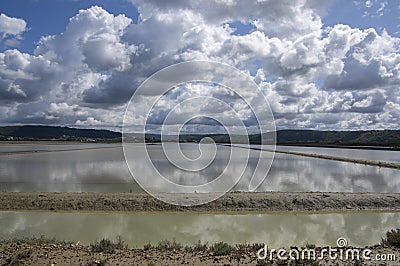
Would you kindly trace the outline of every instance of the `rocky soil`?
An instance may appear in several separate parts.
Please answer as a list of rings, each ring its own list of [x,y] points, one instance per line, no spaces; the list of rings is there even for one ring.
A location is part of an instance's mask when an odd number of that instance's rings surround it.
[[[369,247],[372,251],[371,258],[375,258],[375,254],[394,254],[396,259],[389,261],[379,261],[374,260],[368,261],[362,259],[355,261],[347,261],[338,259],[332,260],[326,256],[322,259],[308,260],[281,260],[275,259],[271,262],[269,259],[261,260],[257,258],[257,250],[256,246],[250,246],[236,247],[227,254],[221,255],[217,254],[209,248],[204,250],[196,250],[193,248],[183,247],[176,249],[168,248],[152,247],[145,249],[134,249],[124,248],[116,249],[111,252],[104,252],[94,251],[93,246],[83,246],[78,243],[73,244],[69,243],[43,243],[39,241],[38,243],[20,241],[14,240],[0,243],[0,265],[112,265],[400,265],[400,249],[396,248],[386,248],[379,245]]]

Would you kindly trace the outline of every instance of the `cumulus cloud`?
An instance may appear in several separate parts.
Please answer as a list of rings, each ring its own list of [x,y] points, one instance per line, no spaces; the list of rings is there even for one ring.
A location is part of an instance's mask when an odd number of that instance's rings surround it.
[[[62,67],[64,71],[62,79],[59,84],[62,85],[62,93],[67,92],[70,96],[79,97],[79,101],[83,104],[92,104],[101,106],[105,104],[125,103],[127,97],[119,100],[117,91],[127,90],[123,95],[129,94],[133,91],[128,90],[133,59],[136,52],[137,47],[121,40],[127,27],[132,23],[132,20],[124,15],[115,16],[109,13],[100,7],[95,6],[86,10],[82,10],[75,16],[71,18],[66,30],[63,34],[45,37],[41,39],[38,46],[35,51],[35,55],[44,57]],[[86,76],[89,80],[81,78]],[[93,90],[98,92],[94,95]],[[109,97],[112,95],[116,97]]]
[[[23,53],[17,50],[7,50],[0,54],[0,102],[7,104],[18,102],[28,102],[36,100],[48,93],[50,89],[56,88],[57,85],[61,77],[61,69],[58,63],[48,60],[42,56],[35,56]]]
[[[0,53],[0,102],[7,109],[0,118],[6,123],[43,123],[109,127],[121,125],[125,105],[141,82],[157,71],[171,64],[190,60],[207,59],[227,63],[251,74],[269,100],[277,120],[277,128],[338,128],[345,129],[370,128],[398,128],[400,114],[398,110],[400,75],[400,40],[384,31],[379,34],[373,29],[359,29],[340,24],[329,27],[323,26],[323,20],[332,1],[301,0],[267,1],[251,1],[224,0],[190,1],[132,0],[141,15],[136,25],[125,15],[114,15],[97,6],[82,10],[70,19],[65,31],[55,35],[42,37],[33,54],[23,53],[14,48]],[[0,32],[3,36],[17,36],[27,30],[25,21],[0,15]],[[248,32],[237,35],[230,25],[234,22],[251,25]],[[218,90],[203,87],[201,93],[230,100],[229,95],[218,96]],[[165,110],[160,108],[150,117],[156,122],[165,118]],[[208,110],[229,118],[229,112],[221,112],[216,104],[215,109],[202,106]],[[384,12],[386,6],[370,0],[370,8],[377,6],[377,11]],[[241,106],[232,99],[232,103],[239,112]],[[244,108],[241,115],[247,115]]]
[[[324,85],[326,88],[358,90],[374,88],[398,83],[400,79],[399,72],[397,67],[399,62],[398,59],[399,56],[398,51],[399,39],[392,38],[386,33],[380,36],[372,29],[361,31],[357,29],[354,33],[357,41],[351,45],[349,43],[346,55],[343,61],[343,69],[339,74],[328,76]]]
[[[97,120],[93,117],[88,117],[85,121],[77,120],[75,124],[75,125],[80,126],[97,126],[102,125],[102,122],[98,120]]]
[[[3,38],[4,38],[9,35],[18,35],[22,33],[27,30],[26,29],[27,24],[24,19],[9,17],[3,13],[1,14],[0,15],[0,35],[1,33]]]
[[[5,14],[1,13],[3,14],[0,14],[0,43],[1,43],[6,47],[13,47],[17,46],[20,42],[21,38],[22,40],[21,34],[27,30],[27,24],[24,19],[18,18],[10,17]]]
[[[278,36],[287,38],[294,37],[320,30],[322,25],[321,16],[330,5],[331,1],[299,0],[293,1],[289,0],[277,1],[253,1],[249,4],[247,1],[229,0],[208,0],[200,2],[192,0],[186,1],[171,1],[167,3],[161,0],[152,0],[148,1],[142,0],[133,0],[132,2],[137,6],[143,20],[149,19],[156,13],[160,14],[178,10],[189,10],[201,15],[208,23],[215,25],[220,25],[224,23],[236,21],[249,22],[253,24],[257,29],[262,31],[272,37]]]

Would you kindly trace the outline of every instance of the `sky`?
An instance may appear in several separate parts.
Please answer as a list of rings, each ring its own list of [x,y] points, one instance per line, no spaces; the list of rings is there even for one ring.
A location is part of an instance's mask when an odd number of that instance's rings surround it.
[[[377,129],[400,129],[400,0],[283,0],[279,1],[267,0],[250,1],[234,0],[174,0],[170,1],[156,0],[1,0],[0,8],[0,125],[34,124],[113,129],[120,130],[127,105],[132,95],[144,80],[163,68],[172,64],[195,60],[211,60],[233,66],[250,75],[267,99],[274,115],[276,127],[280,129],[354,130]],[[179,95],[172,93],[167,94],[148,119],[156,124],[161,124],[178,99],[203,95],[224,99],[249,122],[253,118],[242,101],[225,90],[209,84],[192,83],[181,87]],[[220,124],[196,122],[189,127],[194,132],[218,132]],[[215,106],[196,106],[220,117],[233,115]],[[184,108],[180,111],[173,110],[175,117],[185,117],[194,112],[193,108]],[[144,102],[135,103],[139,107]]]

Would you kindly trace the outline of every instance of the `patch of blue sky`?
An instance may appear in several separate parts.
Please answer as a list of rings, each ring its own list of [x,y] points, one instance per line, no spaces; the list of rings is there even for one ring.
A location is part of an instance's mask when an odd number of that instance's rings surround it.
[[[28,30],[21,35],[23,39],[16,48],[21,51],[32,54],[42,36],[54,35],[64,32],[70,18],[76,15],[78,10],[85,9],[95,5],[100,6],[115,15],[123,14],[132,19],[133,23],[137,23],[138,15],[138,10],[132,4],[127,1],[103,0],[88,0],[82,1],[60,0],[31,0],[27,1],[21,0],[0,0],[0,12],[10,17],[15,17],[24,19],[27,23]],[[0,47],[3,51],[8,47]]]
[[[323,19],[324,27],[333,26],[337,24],[344,24],[354,28],[364,29],[373,28],[380,34],[385,30],[387,31],[389,35],[399,37],[400,35],[400,0],[369,0],[365,1],[357,0],[352,1],[346,0],[337,0],[334,1],[327,14]]]
[[[238,21],[233,21],[235,22],[228,23],[231,28],[236,30],[231,34],[234,35],[242,36],[248,34],[255,29],[254,25],[250,23],[249,22],[245,23]]]

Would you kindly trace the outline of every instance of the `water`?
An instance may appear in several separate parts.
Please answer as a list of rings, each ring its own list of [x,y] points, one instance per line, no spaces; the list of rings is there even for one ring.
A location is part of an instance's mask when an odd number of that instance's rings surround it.
[[[55,238],[61,240],[79,241],[83,244],[87,244],[103,238],[114,239],[120,235],[130,247],[141,247],[148,243],[156,244],[162,240],[175,240],[183,244],[192,245],[198,241],[213,243],[219,241],[224,241],[232,244],[243,243],[267,243],[269,247],[277,248],[292,245],[303,246],[307,243],[321,245],[336,245],[336,240],[340,237],[345,237],[350,245],[360,246],[371,245],[379,243],[385,232],[399,226],[400,213],[361,213],[327,214],[246,214],[227,215],[223,214],[167,213],[60,213],[34,212],[0,212],[0,223],[3,227],[0,231],[0,239],[9,239],[44,235],[49,238]]]
[[[132,179],[126,166],[122,152],[121,147],[119,146],[114,148],[81,150],[57,152],[22,154],[9,155],[0,157],[0,189],[12,191],[120,191],[128,191],[131,184]],[[57,145],[58,149],[71,148],[71,146],[63,147]]]
[[[59,213],[37,212],[0,212],[0,238],[6,239],[44,235],[62,240],[81,241],[84,245],[105,237],[111,239],[121,236],[131,246],[142,246],[148,243],[156,244],[163,239],[173,239],[184,244],[193,244],[199,240],[210,243],[224,241],[232,244],[250,242],[265,242],[271,247],[280,247],[288,245],[303,245],[310,243],[321,245],[335,245],[337,237],[345,237],[351,245],[363,246],[378,243],[386,230],[399,226],[400,213],[375,213],[307,214],[234,214],[158,213]],[[140,187],[134,183],[124,159],[122,148],[118,145],[97,144],[71,145],[42,145],[0,146],[0,153],[15,151],[53,150],[55,152],[41,152],[0,156],[0,190],[15,191],[93,191],[98,192],[141,191]],[[276,154],[268,176],[257,190],[262,191],[295,191],[400,192],[400,171],[392,169],[283,154]],[[160,145],[150,145],[149,155],[158,171],[174,182],[182,184],[197,184],[211,180],[224,171],[233,176],[237,175],[239,166],[244,163],[248,163],[242,179],[236,186],[234,190],[246,190],[251,175],[257,164],[260,151],[233,148],[232,153],[228,147],[218,146],[216,158],[208,168],[197,173],[177,170],[165,157]],[[364,159],[397,160],[398,153],[390,151],[372,151],[354,150],[328,149],[330,155],[346,157],[344,155]],[[152,181],[152,172],[142,167],[146,156],[133,150],[133,162],[138,168],[140,174]],[[185,143],[182,147],[186,156],[195,158],[198,154],[197,145]],[[284,147],[289,150],[324,154],[325,150],[320,148],[306,148]],[[233,168],[225,170],[229,156],[233,162]],[[267,158],[271,158],[272,153],[262,152]],[[82,148],[98,148],[100,149],[73,150]],[[247,161],[247,151],[250,155]]]
[[[0,190],[13,191],[95,191],[102,192],[141,191],[140,187],[134,182],[125,162],[121,147],[117,145],[97,144],[86,144],[82,146],[78,145],[41,145],[40,149],[51,149],[62,150],[66,149],[108,147],[103,149],[75,150],[59,152],[19,154],[0,156]],[[282,154],[277,153],[270,171],[267,177],[257,191],[311,191],[354,192],[400,192],[400,171],[392,169],[299,156]],[[233,177],[237,176],[239,165],[249,162],[241,180],[233,190],[246,190],[253,171],[257,164],[259,151],[251,150],[249,160],[246,159],[247,151],[241,148],[233,148],[231,154],[229,147],[218,146],[217,157],[209,167],[197,173],[191,173],[177,169],[165,158],[160,145],[150,145],[149,154],[158,171],[174,182],[182,184],[199,184],[210,181],[224,171]],[[350,150],[353,156],[363,156],[369,154],[370,159],[378,154],[384,159],[398,160],[398,152],[388,151],[378,151]],[[153,173],[145,168],[141,168],[145,159],[145,154],[134,153],[134,164],[140,169],[139,173],[152,182]],[[186,144],[182,147],[188,153],[196,153],[197,148],[196,144]],[[292,148],[296,151],[300,151],[312,149],[312,153],[318,153],[320,148],[306,148],[286,147],[288,149]],[[339,149],[328,149],[333,156],[343,156],[343,152]],[[233,162],[233,168],[225,170],[226,163],[230,155]],[[10,148],[5,145],[0,145],[0,153]],[[268,152],[262,152],[267,157],[273,154]],[[17,144],[13,150],[22,150]],[[39,149],[30,147],[29,149]]]
[[[277,150],[307,153],[332,156],[348,158],[366,160],[381,161],[385,162],[400,163],[400,152],[392,150],[374,150],[362,149],[340,148],[334,148],[312,147],[285,146],[277,146],[276,148]],[[262,146],[266,148],[270,148],[273,146],[266,145]]]

